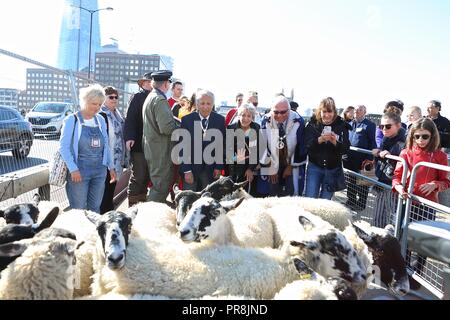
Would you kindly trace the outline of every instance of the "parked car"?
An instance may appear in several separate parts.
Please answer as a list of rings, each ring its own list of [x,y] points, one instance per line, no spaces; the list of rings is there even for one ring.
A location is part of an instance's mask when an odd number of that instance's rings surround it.
[[[64,118],[68,115],[75,112],[75,107],[72,103],[60,102],[40,102],[35,105],[27,115],[25,119],[31,123],[33,132],[34,134],[43,135],[55,135],[59,136],[61,132],[61,129]]]
[[[33,135],[31,125],[28,121],[24,120],[18,111],[12,108],[4,106],[0,106],[0,152],[11,151],[14,157],[19,158],[24,158],[29,155],[33,141]]]

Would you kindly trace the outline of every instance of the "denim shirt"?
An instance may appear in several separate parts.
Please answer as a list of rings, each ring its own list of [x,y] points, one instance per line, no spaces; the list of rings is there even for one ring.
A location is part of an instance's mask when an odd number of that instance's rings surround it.
[[[78,157],[78,145],[81,134],[81,123],[78,119],[75,126],[75,115],[69,115],[64,120],[61,133],[59,151],[67,166],[70,173],[80,170],[77,165]],[[106,166],[111,170],[113,166],[110,155],[108,138],[105,120],[102,116],[96,115],[97,121],[100,125],[100,129],[105,140],[105,147],[103,153],[102,164]],[[78,112],[77,117],[81,116]],[[73,135],[73,141],[71,140]]]

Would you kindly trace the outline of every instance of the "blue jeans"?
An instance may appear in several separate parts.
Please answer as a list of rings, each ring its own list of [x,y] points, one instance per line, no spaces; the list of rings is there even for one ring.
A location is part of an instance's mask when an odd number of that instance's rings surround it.
[[[305,196],[311,198],[318,198],[331,200],[334,193],[333,189],[335,184],[335,179],[337,171],[341,168],[330,169],[322,168],[308,161],[307,165],[306,174],[306,187]]]
[[[94,168],[89,167],[85,168],[81,167],[80,172],[83,180],[79,183],[74,183],[71,178],[70,174],[69,174],[66,186],[66,191],[69,201],[70,207],[74,209],[86,209],[95,212],[100,213],[100,205],[101,205],[104,192],[106,175],[107,175],[107,167],[102,165],[100,167]]]

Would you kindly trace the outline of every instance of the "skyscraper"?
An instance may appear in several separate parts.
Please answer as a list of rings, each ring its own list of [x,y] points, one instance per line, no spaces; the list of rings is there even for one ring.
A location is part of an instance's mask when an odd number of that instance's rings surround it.
[[[91,13],[74,7],[80,6],[89,10],[98,10],[98,0],[65,0],[65,7],[64,16],[62,20],[60,38],[58,57],[57,67],[63,69],[77,71],[87,69],[89,62],[88,58],[89,52],[90,24]],[[92,32],[91,63],[91,70],[93,67],[93,57],[95,57],[95,53],[101,51],[100,31],[99,22],[99,12],[93,14]]]

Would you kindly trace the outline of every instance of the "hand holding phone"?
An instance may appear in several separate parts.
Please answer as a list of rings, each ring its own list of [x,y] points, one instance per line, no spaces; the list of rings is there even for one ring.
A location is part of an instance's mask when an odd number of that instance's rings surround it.
[[[331,126],[324,126],[322,133],[323,134],[328,134],[332,132],[332,130]]]

